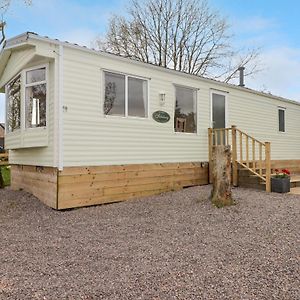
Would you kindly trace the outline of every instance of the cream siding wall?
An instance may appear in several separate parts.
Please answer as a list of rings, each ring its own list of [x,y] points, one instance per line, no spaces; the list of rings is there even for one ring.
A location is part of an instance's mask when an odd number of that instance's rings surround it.
[[[33,57],[35,53],[34,48],[32,46],[27,49],[24,49],[13,51],[10,56],[9,60],[1,77],[0,84],[1,87],[10,81],[13,77],[17,75],[20,71]]]
[[[199,81],[186,79],[179,76],[170,76],[162,72],[151,70],[143,66],[137,66],[125,62],[121,63],[117,61],[67,48],[65,48],[64,57],[64,105],[68,107],[64,115],[64,166],[85,165],[112,165],[134,163],[177,162],[197,161],[202,160],[207,161],[207,129],[209,122],[209,102],[207,101],[208,91],[198,92],[198,134],[175,134],[173,127],[173,115],[175,100],[175,90],[173,84],[179,84],[197,88],[205,88]],[[102,111],[103,101],[103,79],[102,68],[131,74],[138,76],[152,78],[149,82],[150,106],[149,118],[145,119],[113,117],[104,116]],[[167,111],[171,116],[171,120],[165,124],[161,124],[154,121],[151,116],[153,112],[160,109]],[[166,103],[164,107],[160,107],[158,97],[160,91],[164,91],[166,95]]]
[[[35,128],[26,130],[22,136],[23,140],[27,136],[28,143],[36,144],[39,142],[45,142],[44,139],[47,138],[48,147],[37,147],[22,149],[14,150],[10,151],[9,159],[12,164],[38,165],[45,166],[55,166],[54,155],[53,153],[55,144],[54,135],[54,95],[54,62],[50,62],[49,66],[48,94],[48,111],[47,128],[45,129]],[[43,134],[39,134],[38,131],[42,131],[46,131],[46,136]]]
[[[300,125],[300,106],[268,97],[222,85],[201,79],[189,77],[183,74],[166,72],[165,70],[111,57],[99,55],[66,46],[64,46],[63,91],[63,104],[65,108],[63,114],[63,156],[64,166],[111,165],[141,163],[208,161],[207,129],[210,125],[210,99],[212,88],[228,93],[228,126],[233,124],[261,141],[271,141],[272,159],[300,159],[300,135],[298,129]],[[23,49],[23,55],[19,50],[16,56],[12,54],[0,82],[8,81],[15,74],[22,63],[22,58],[27,59],[27,66],[38,64],[43,56],[49,63],[48,99],[49,103],[47,135],[48,143],[47,147],[21,149],[11,151],[10,156],[11,163],[18,164],[57,166],[57,140],[58,108],[57,104],[58,68],[57,62],[58,52],[58,45],[40,41],[35,41],[35,55],[34,60],[32,49]],[[103,115],[103,69],[149,78],[149,104],[150,110],[148,119],[109,117]],[[174,133],[173,122],[175,100],[175,92],[174,83],[198,89],[197,94],[197,134]],[[278,106],[286,107],[286,133],[278,133]],[[171,120],[165,124],[156,123],[152,118],[152,113],[157,110],[164,110],[170,114]],[[14,134],[8,135],[6,141],[17,146],[22,142]],[[41,142],[42,136],[33,134],[28,137],[28,143],[36,143]],[[164,106],[159,106],[159,92],[166,92],[166,102]],[[32,62],[28,64],[29,57]]]
[[[236,125],[242,130],[253,136],[260,141],[267,141],[271,142],[271,155],[272,159],[300,159],[300,106],[297,105],[244,92],[242,93],[231,88],[229,98],[229,123]],[[286,132],[284,133],[279,132],[278,125],[278,106],[286,108],[285,115],[286,122],[285,127]]]
[[[106,165],[138,163],[208,161],[207,129],[210,125],[210,97],[211,89],[217,89],[228,93],[228,125],[234,124],[246,132],[263,141],[270,141],[272,145],[272,159],[295,159],[300,157],[300,134],[296,131],[300,124],[300,106],[279,101],[255,94],[221,86],[213,82],[209,83],[203,80],[189,78],[183,75],[171,74],[164,71],[126,61],[121,61],[115,58],[105,57],[66,47],[64,53],[64,105],[68,108],[64,115],[64,166],[97,165]],[[103,101],[103,69],[150,78],[149,84],[150,92],[150,106],[149,119],[139,119],[104,116],[102,111]],[[197,94],[198,98],[197,102],[198,118],[197,122],[198,130],[197,134],[174,133],[173,122],[175,99],[174,83],[199,89]],[[278,133],[278,118],[277,105],[286,107],[286,134]],[[165,124],[156,123],[152,118],[152,113],[157,110],[164,110],[170,114],[171,120]],[[161,91],[166,92],[166,104],[162,108],[159,104],[158,96]]]
[[[26,65],[22,65],[22,69],[28,68],[44,64],[48,64],[48,86],[47,84],[48,92],[47,99],[48,103],[47,122],[47,129],[40,128],[36,128],[24,130],[22,132],[18,131],[7,134],[5,142],[10,147],[8,148],[29,147],[10,151],[9,159],[12,164],[38,165],[45,166],[55,166],[56,162],[54,159],[54,149],[55,145],[54,134],[54,111],[55,89],[55,64],[53,59],[55,56],[52,47],[44,43],[37,43],[33,53],[30,52],[31,61],[27,61]],[[14,56],[12,55],[4,72],[4,74],[14,74],[14,67],[21,64],[19,60]],[[18,51],[18,57],[28,57],[29,53],[28,50],[23,50],[23,56],[22,51]],[[19,68],[16,73],[20,72]],[[36,147],[38,146],[45,146],[43,147]],[[2,82],[4,77],[2,77]]]

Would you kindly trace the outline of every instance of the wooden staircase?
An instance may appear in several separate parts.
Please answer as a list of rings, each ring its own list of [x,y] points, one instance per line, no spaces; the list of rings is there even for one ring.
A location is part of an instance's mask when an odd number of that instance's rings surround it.
[[[271,192],[271,147],[270,142],[262,142],[240,130],[236,126],[232,126],[229,128],[224,128],[216,129],[208,128],[209,162],[210,167],[212,163],[212,150],[214,146],[221,145],[227,145],[231,146],[232,154],[232,181],[234,186],[238,186],[238,170],[239,168],[250,171],[251,176],[258,178],[263,185],[264,183],[266,192]],[[212,183],[211,168],[210,168],[210,183]]]

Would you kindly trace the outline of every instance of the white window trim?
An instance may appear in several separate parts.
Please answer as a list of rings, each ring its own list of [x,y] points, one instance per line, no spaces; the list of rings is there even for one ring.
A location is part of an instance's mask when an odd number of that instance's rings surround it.
[[[195,136],[199,134],[198,123],[198,91],[201,89],[190,86],[173,83],[174,91],[174,101],[173,116],[172,121],[173,133],[177,135],[184,135],[189,136],[187,135]],[[196,132],[192,133],[193,132],[179,132],[175,131],[174,124],[175,113],[176,107],[176,87],[189,89],[194,91],[196,100]]]
[[[214,89],[210,89],[210,122],[209,127],[212,128],[213,128],[213,104],[212,106],[213,98],[213,94],[220,95],[224,96],[225,98],[225,127],[228,128],[229,113],[228,106],[228,95],[229,93],[225,91],[216,90]]]
[[[49,64],[41,64],[43,65],[38,65],[33,67],[27,68],[22,70],[21,75],[22,73],[21,86],[23,83],[23,95],[20,99],[23,100],[23,106],[21,101],[21,110],[22,114],[21,123],[21,127],[24,131],[37,130],[44,130],[48,127],[49,115],[49,103],[48,98],[49,100],[48,81],[48,76]],[[32,86],[39,85],[40,84],[46,84],[46,126],[34,127],[26,127],[26,88]],[[26,74],[28,71],[32,71],[38,69],[42,69],[40,68],[45,68],[45,80],[28,84],[26,82]]]
[[[18,72],[5,86],[5,135],[14,134],[20,132],[21,132],[22,128],[22,72]],[[20,93],[20,126],[19,128],[12,131],[8,131],[8,85],[14,80],[18,77],[19,75],[20,77],[20,82],[21,86]]]
[[[286,129],[286,108],[284,107],[278,106],[277,109],[277,130],[279,134],[286,134],[287,130]],[[284,131],[280,131],[279,128],[279,124],[280,126],[279,121],[280,123],[279,116],[279,110],[285,111],[284,112]]]
[[[49,105],[48,76],[49,64],[44,64],[24,69],[20,72],[15,75],[5,86],[5,134],[9,135],[11,134],[20,133],[27,130],[44,130],[47,128],[49,117]],[[46,126],[40,127],[34,127],[26,128],[26,121],[25,108],[26,104],[25,93],[26,87],[37,85],[38,84],[46,84]],[[10,132],[8,130],[8,102],[7,87],[13,80],[20,75],[21,77],[21,88],[20,111],[20,128]],[[33,84],[26,84],[26,72],[32,70],[43,68],[45,68],[45,72],[46,72],[44,81],[36,82]]]
[[[101,82],[101,86],[103,90],[102,92],[102,96],[101,111],[103,117],[108,118],[129,119],[145,120],[149,120],[150,112],[150,78],[144,77],[139,76],[111,70],[107,69],[101,69],[102,71]],[[108,115],[104,113],[105,91],[105,73],[110,73],[124,76],[125,78],[125,115]],[[143,80],[147,82],[147,113],[145,117],[133,116],[128,115],[128,78],[133,78]]]

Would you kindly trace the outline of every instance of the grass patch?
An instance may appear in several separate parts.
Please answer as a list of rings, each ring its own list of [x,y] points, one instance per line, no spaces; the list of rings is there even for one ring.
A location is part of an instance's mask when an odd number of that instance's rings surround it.
[[[4,183],[5,186],[9,186],[11,181],[10,166],[1,166],[0,169],[0,171],[2,175]]]

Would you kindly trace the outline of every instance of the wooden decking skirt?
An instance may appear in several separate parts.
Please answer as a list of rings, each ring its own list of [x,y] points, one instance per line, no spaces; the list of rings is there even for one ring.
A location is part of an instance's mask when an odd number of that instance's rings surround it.
[[[93,205],[121,201],[133,198],[153,195],[168,191],[177,190],[189,186],[208,184],[208,163],[190,162],[188,163],[173,163],[139,164],[108,166],[74,167],[67,167],[60,171],[55,168],[47,168],[31,166],[25,166],[15,165],[12,169],[12,185],[15,190],[21,188],[33,194],[47,205],[56,209],[63,209]]]

